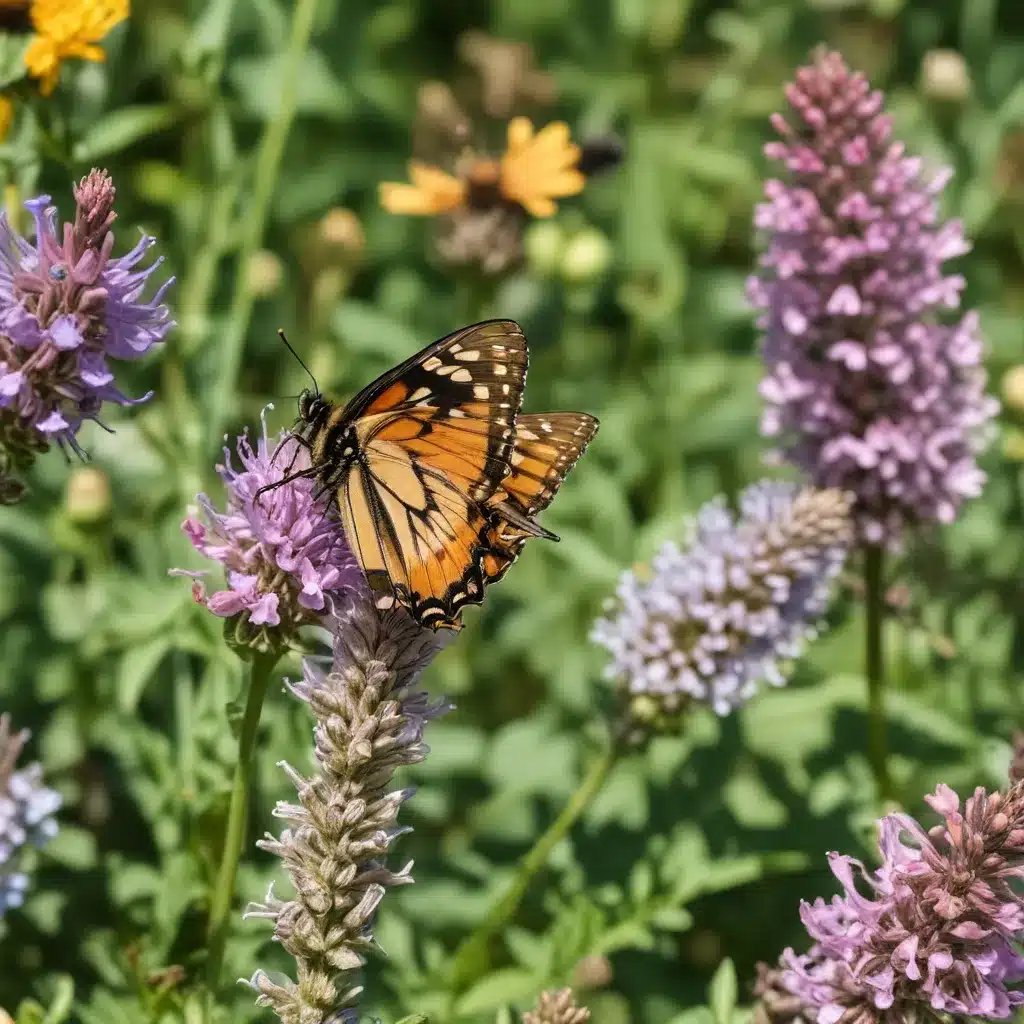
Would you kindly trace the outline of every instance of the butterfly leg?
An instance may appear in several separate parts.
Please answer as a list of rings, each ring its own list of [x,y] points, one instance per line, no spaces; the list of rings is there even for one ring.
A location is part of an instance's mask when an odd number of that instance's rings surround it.
[[[282,479],[260,487],[254,494],[254,502],[258,503],[260,498],[264,492],[270,491],[298,479],[307,478],[314,478],[317,474],[316,468],[308,468],[284,476]]]

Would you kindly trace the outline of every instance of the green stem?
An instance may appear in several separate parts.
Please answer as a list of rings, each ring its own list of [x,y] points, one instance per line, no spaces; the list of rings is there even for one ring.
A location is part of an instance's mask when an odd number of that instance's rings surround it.
[[[279,88],[280,100],[276,115],[265,129],[257,156],[252,195],[245,212],[242,238],[237,260],[232,301],[225,333],[218,345],[220,359],[215,386],[211,395],[210,435],[211,445],[217,445],[228,420],[254,304],[254,297],[249,285],[249,267],[252,257],[262,245],[270,203],[277,180],[286,141],[294,117],[298,79],[313,27],[317,0],[296,0],[287,51],[284,56]]]
[[[884,552],[879,545],[866,545],[863,552],[865,589],[865,670],[868,686],[869,758],[875,778],[878,800],[883,801],[891,798],[893,794],[888,768],[887,730],[885,703],[885,682],[883,642],[885,596],[883,574]]]
[[[456,951],[450,965],[450,975],[452,990],[457,993],[465,990],[488,969],[488,948],[490,941],[515,915],[534,877],[547,862],[553,850],[567,834],[602,788],[623,749],[619,743],[610,742],[606,750],[592,765],[588,773],[559,815],[520,862],[511,885],[491,909],[484,920],[469,937],[462,942]]]
[[[249,684],[239,738],[239,749],[230,802],[221,862],[213,889],[207,934],[208,950],[207,977],[209,990],[214,993],[218,986],[227,935],[230,930],[230,917],[239,862],[245,845],[245,831],[253,764],[253,755],[262,708],[273,669],[280,656],[276,653],[255,655],[251,664]]]

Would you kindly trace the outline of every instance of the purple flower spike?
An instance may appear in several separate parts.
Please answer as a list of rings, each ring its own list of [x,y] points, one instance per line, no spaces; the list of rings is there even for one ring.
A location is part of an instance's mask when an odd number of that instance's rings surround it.
[[[319,486],[312,478],[300,478],[281,483],[286,476],[309,467],[308,453],[286,432],[273,444],[268,440],[265,420],[255,449],[246,434],[239,438],[236,446],[241,468],[234,468],[229,450],[225,449],[225,463],[217,468],[228,490],[227,510],[219,514],[206,494],[196,496],[206,523],[190,516],[181,527],[198,552],[226,566],[228,587],[207,597],[204,585],[197,579],[193,588],[196,599],[219,617],[230,618],[243,614],[251,626],[272,628],[281,640],[287,640],[298,626],[316,622],[339,609],[341,599],[363,589],[364,577],[347,543],[341,525],[329,514],[326,495],[315,496]],[[198,576],[206,575],[173,570],[179,574]],[[270,489],[257,496],[262,487],[277,484]]]
[[[942,784],[928,802],[945,820],[928,832],[906,814],[891,814],[881,821],[879,843],[882,865],[870,875],[858,860],[832,853],[829,865],[845,891],[827,903],[821,899],[801,906],[801,918],[814,943],[806,955],[786,950],[781,959],[783,987],[800,1001],[802,1017],[818,1024],[901,1024],[905,1021],[936,1019],[935,1014],[1006,1019],[1024,1002],[1024,992],[1009,990],[1007,984],[1024,979],[1024,961],[1016,947],[1024,931],[1024,900],[1010,884],[1024,871],[1024,784],[1016,783],[1004,794],[977,789],[962,811],[958,794]]]
[[[0,715],[0,919],[9,908],[22,905],[29,885],[29,877],[22,862],[25,851],[32,846],[41,847],[56,835],[58,828],[54,817],[62,802],[60,795],[43,784],[42,767],[36,763],[16,771],[16,765],[29,734],[27,730],[12,732],[9,715]]]
[[[959,222],[940,223],[936,202],[950,175],[946,170],[927,179],[920,160],[906,155],[903,145],[892,140],[891,120],[882,113],[883,98],[861,74],[851,72],[838,53],[820,52],[786,90],[792,114],[771,119],[781,139],[766,146],[766,155],[786,169],[785,180],[769,180],[755,218],[767,241],[760,272],[748,284],[749,298],[763,313],[757,324],[765,331],[762,433],[778,439],[780,451],[822,487],[837,487],[856,495],[854,517],[861,540],[894,547],[906,528],[922,522],[953,522],[963,501],[980,493],[985,477],[975,462],[999,405],[986,394],[976,313],[948,323],[944,315],[959,307],[964,278],[944,273],[943,263],[970,251]]]
[[[653,560],[648,574],[625,573],[607,613],[595,623],[590,637],[611,655],[606,674],[626,695],[647,697],[672,714],[690,702],[705,703],[723,715],[750,699],[761,683],[785,684],[788,664],[803,652],[829,602],[832,586],[845,561],[849,544],[848,499],[838,491],[801,490],[785,482],[765,481],[747,488],[740,498],[740,516],[735,518],[721,498],[706,503],[691,526],[691,541],[685,549],[668,542]]]
[[[76,219],[59,230],[56,211],[47,195],[26,202],[35,223],[35,243],[31,244],[14,231],[4,215],[0,213],[0,493],[1,501],[11,485],[10,500],[16,500],[21,487],[10,484],[7,471],[29,465],[35,452],[46,450],[52,441],[79,451],[76,435],[84,420],[97,418],[104,402],[125,406],[145,401],[149,396],[131,400],[115,387],[107,359],[137,359],[163,338],[174,324],[162,299],[173,279],[166,281],[149,301],[142,298],[148,280],[161,264],[161,259],[140,270],[138,265],[155,240],[147,236],[127,255],[112,259],[115,188],[106,172],[94,170],[75,187]]]

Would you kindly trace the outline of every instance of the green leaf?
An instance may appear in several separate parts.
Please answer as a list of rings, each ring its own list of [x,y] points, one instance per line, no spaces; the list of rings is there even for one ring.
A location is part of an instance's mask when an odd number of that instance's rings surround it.
[[[85,829],[69,824],[63,824],[55,837],[47,844],[46,851],[47,857],[67,867],[81,871],[90,869],[98,863],[98,850],[95,836]]]
[[[181,108],[173,104],[154,104],[121,108],[113,111],[96,123],[74,147],[73,154],[75,161],[85,163],[122,151],[139,141],[173,126],[182,116]]]
[[[738,983],[735,967],[730,957],[726,957],[716,971],[708,987],[708,997],[709,1005],[715,1020],[716,1024],[732,1024],[732,1019],[737,1000],[738,990]]]
[[[131,713],[135,711],[147,684],[155,673],[166,654],[174,646],[175,638],[173,634],[166,632],[155,637],[147,643],[143,643],[129,649],[122,657],[119,666],[117,688],[118,705],[121,711]]]
[[[538,985],[538,977],[534,972],[516,968],[505,968],[492,973],[469,989],[456,1005],[455,1009],[458,1016],[467,1016],[487,1012],[492,1012],[502,1005],[532,998]]]
[[[5,88],[27,76],[27,70],[24,57],[32,36],[25,33],[13,33],[1,32],[0,37],[0,88]]]
[[[44,1020],[44,1024],[63,1024],[70,1014],[74,997],[74,983],[71,977],[62,974],[56,979],[54,994]]]
[[[404,1017],[395,1023],[397,1024],[426,1024],[428,1017],[423,1014],[414,1014]]]

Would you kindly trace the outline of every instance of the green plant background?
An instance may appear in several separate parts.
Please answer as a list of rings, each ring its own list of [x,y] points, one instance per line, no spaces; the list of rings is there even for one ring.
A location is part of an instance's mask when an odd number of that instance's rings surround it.
[[[92,522],[66,495],[71,468],[55,453],[38,463],[29,500],[0,514],[0,705],[35,732],[31,748],[66,799],[60,835],[39,858],[31,900],[0,925],[0,1007],[31,995],[84,1023],[179,1020],[175,991],[188,989],[220,841],[235,747],[226,712],[241,690],[241,666],[170,566],[201,567],[178,528],[198,490],[224,497],[213,467],[223,431],[256,430],[265,403],[272,431],[289,424],[304,375],[274,336],[281,325],[331,394],[341,398],[475,311],[519,319],[532,345],[526,409],[581,408],[600,416],[603,429],[544,520],[562,543],[535,543],[429,671],[430,688],[450,695],[458,709],[428,730],[431,756],[416,772],[398,856],[416,859],[416,884],[389,894],[376,927],[384,952],[369,969],[363,1009],[387,1020],[440,1007],[438,970],[580,779],[609,700],[587,629],[624,568],[647,559],[701,502],[765,474],[759,428],[757,339],[743,285],[756,260],[752,215],[767,167],[760,152],[787,79],[819,41],[833,45],[888,92],[899,135],[932,166],[956,169],[944,202],[976,244],[962,263],[968,302],[981,313],[994,389],[1006,369],[1024,360],[1024,18],[1011,0],[753,0],[717,3],[694,0],[320,0],[299,75],[293,119],[275,175],[255,168],[261,140],[276,131],[289,35],[307,0],[137,0],[130,23],[109,37],[105,65],[68,65],[53,100],[30,103],[25,82],[14,85],[24,113],[0,154],[8,201],[46,191],[69,213],[70,183],[94,165],[109,167],[119,190],[118,252],[133,242],[139,225],[155,233],[177,282],[170,301],[179,326],[163,347],[119,376],[127,391],[155,390],[153,402],[81,437],[111,485],[112,509]],[[457,1001],[457,1019],[483,1019],[531,1004],[542,986],[567,983],[585,955],[608,956],[611,979],[582,994],[599,1024],[731,1019],[734,1001],[747,1002],[756,961],[804,944],[798,900],[835,891],[824,857],[833,848],[872,858],[872,785],[865,755],[860,607],[843,597],[788,689],[766,693],[728,720],[697,714],[683,737],[663,739],[624,763],[533,889],[487,976]],[[481,308],[429,256],[429,225],[382,212],[376,183],[404,178],[420,84],[466,77],[456,40],[469,27],[529,42],[559,94],[539,118],[565,117],[577,138],[613,132],[625,141],[626,163],[562,205],[556,222],[568,238],[594,227],[612,243],[611,267],[583,283],[534,264],[504,281]],[[985,462],[990,484],[953,527],[919,538],[891,568],[891,581],[908,587],[912,611],[887,625],[893,770],[903,802],[914,814],[938,780],[963,790],[1002,783],[1023,699],[1021,414],[1009,408]],[[250,836],[275,828],[273,802],[289,794],[278,760],[311,766],[307,709],[275,684],[264,715]],[[316,223],[338,204],[359,215],[367,243],[340,297],[317,292]],[[264,247],[280,257],[281,283],[248,313],[236,263],[251,234],[261,172],[268,199]],[[237,922],[227,953],[230,978],[291,966],[260,921]],[[970,88],[954,97],[926,78],[926,55],[938,48],[963,54]],[[259,899],[278,872],[274,860],[252,849],[239,878],[243,899]],[[230,1020],[269,1019],[238,986]],[[186,971],[180,986],[159,973],[179,963]],[[5,79],[18,76],[7,41]]]

